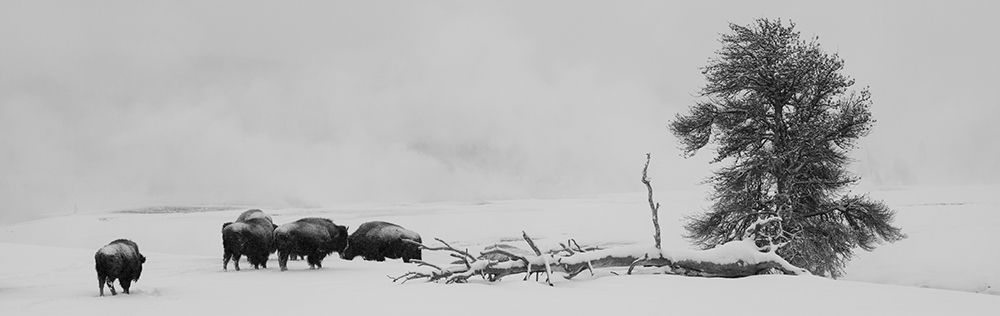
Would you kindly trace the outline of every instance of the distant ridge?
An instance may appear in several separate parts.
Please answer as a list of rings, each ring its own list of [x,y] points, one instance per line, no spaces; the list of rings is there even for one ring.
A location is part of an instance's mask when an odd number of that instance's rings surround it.
[[[181,213],[191,213],[214,212],[238,210],[244,208],[239,206],[154,206],[152,207],[148,207],[124,210],[116,211],[112,213],[141,214],[158,214]]]

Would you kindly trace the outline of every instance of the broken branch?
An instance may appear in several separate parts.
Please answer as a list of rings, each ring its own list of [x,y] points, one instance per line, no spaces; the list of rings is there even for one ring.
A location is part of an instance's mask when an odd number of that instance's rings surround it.
[[[648,201],[652,214],[652,220],[654,227],[654,240],[656,249],[661,249],[661,232],[659,224],[658,215],[659,203],[654,203],[653,196],[653,192],[650,181],[647,177],[647,171],[651,157],[651,153],[646,153],[646,161],[642,173],[641,182],[646,186],[648,193]]]

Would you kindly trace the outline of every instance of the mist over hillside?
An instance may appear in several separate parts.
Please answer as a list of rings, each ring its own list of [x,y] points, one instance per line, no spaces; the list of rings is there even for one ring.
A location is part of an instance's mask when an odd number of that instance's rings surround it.
[[[260,2],[173,1],[151,5],[122,1],[105,2],[100,8],[71,1],[7,2],[0,4],[0,103],[0,221],[11,221],[53,213],[195,203],[308,206],[369,201],[417,201],[570,196],[642,190],[635,180],[644,152],[654,152],[654,176],[659,186],[690,189],[710,174],[707,154],[684,160],[665,126],[674,115],[692,105],[703,82],[699,68],[717,47],[716,39],[729,22],[743,23],[757,16],[790,16],[807,35],[820,34],[825,46],[840,54],[860,86],[872,86],[875,129],[854,153],[864,184],[877,186],[994,184],[1000,176],[1000,144],[983,139],[1000,134],[993,122],[995,98],[984,92],[997,85],[996,45],[990,41],[996,21],[974,3],[924,4],[845,2],[821,11],[796,2],[777,2],[766,5],[642,3],[610,7],[572,2],[517,3],[405,2],[276,4]]]

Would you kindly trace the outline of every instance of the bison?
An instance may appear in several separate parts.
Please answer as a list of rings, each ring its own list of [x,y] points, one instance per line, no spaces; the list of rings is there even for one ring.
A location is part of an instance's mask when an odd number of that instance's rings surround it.
[[[261,210],[259,209],[252,209],[244,212],[239,215],[236,221],[239,222],[245,221],[256,218],[260,218],[265,219],[269,222],[273,222],[272,218]]]
[[[146,257],[141,254],[136,243],[127,239],[118,239],[99,249],[95,254],[95,267],[99,284],[100,296],[104,296],[104,287],[106,283],[109,288],[112,295],[117,295],[113,283],[117,278],[125,294],[130,294],[130,287],[132,282],[139,280],[142,270],[142,265],[146,262]]]
[[[273,230],[278,226],[273,224],[271,217],[259,210],[253,209],[243,213],[238,217],[236,222],[223,223],[222,232],[224,252],[223,261],[223,269],[227,270],[230,259],[234,261],[234,269],[240,271],[239,261],[242,255],[246,255],[248,261],[255,269],[266,268],[269,255],[275,251]]]
[[[349,238],[349,244],[346,250],[340,254],[342,259],[350,260],[359,255],[366,260],[383,261],[387,258],[394,259],[402,258],[407,263],[414,259],[418,260],[422,258],[420,243],[422,242],[419,234],[392,223],[377,221],[363,223]]]
[[[323,218],[305,218],[279,226],[274,232],[276,248],[278,253],[279,265],[282,271],[287,270],[287,262],[290,255],[295,254],[305,257],[311,269],[322,268],[321,262],[328,255],[334,252],[342,252],[347,246],[348,238],[347,227],[334,224],[331,220]]]

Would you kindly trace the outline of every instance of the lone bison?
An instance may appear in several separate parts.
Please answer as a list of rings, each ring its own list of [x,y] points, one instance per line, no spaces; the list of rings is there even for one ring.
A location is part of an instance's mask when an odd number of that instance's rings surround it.
[[[334,252],[342,252],[347,246],[348,238],[347,227],[336,225],[329,219],[321,218],[305,218],[282,225],[275,229],[275,242],[278,255],[280,269],[283,271],[287,270],[287,262],[290,254],[295,254],[305,257],[311,269],[322,268],[321,262],[328,255]]]
[[[275,251],[274,244],[274,230],[277,226],[273,224],[271,218],[260,210],[254,209],[243,213],[238,217],[236,222],[223,223],[222,232],[224,252],[223,261],[223,269],[227,270],[230,259],[234,261],[234,269],[240,271],[239,260],[242,255],[246,255],[247,261],[257,269],[261,267],[266,268],[269,255]]]
[[[381,221],[363,223],[349,238],[348,248],[340,254],[343,259],[352,260],[356,256],[360,255],[365,260],[383,261],[387,258],[394,259],[402,258],[407,264],[412,259],[422,259],[421,247],[410,242],[422,243],[420,235],[395,224]]]
[[[106,283],[109,288],[113,296],[117,294],[113,284],[114,280],[118,279],[124,293],[129,295],[131,282],[139,280],[142,270],[142,265],[147,259],[140,253],[136,243],[127,239],[118,239],[99,249],[95,254],[95,267],[99,284],[100,295],[104,297],[104,287]]]

